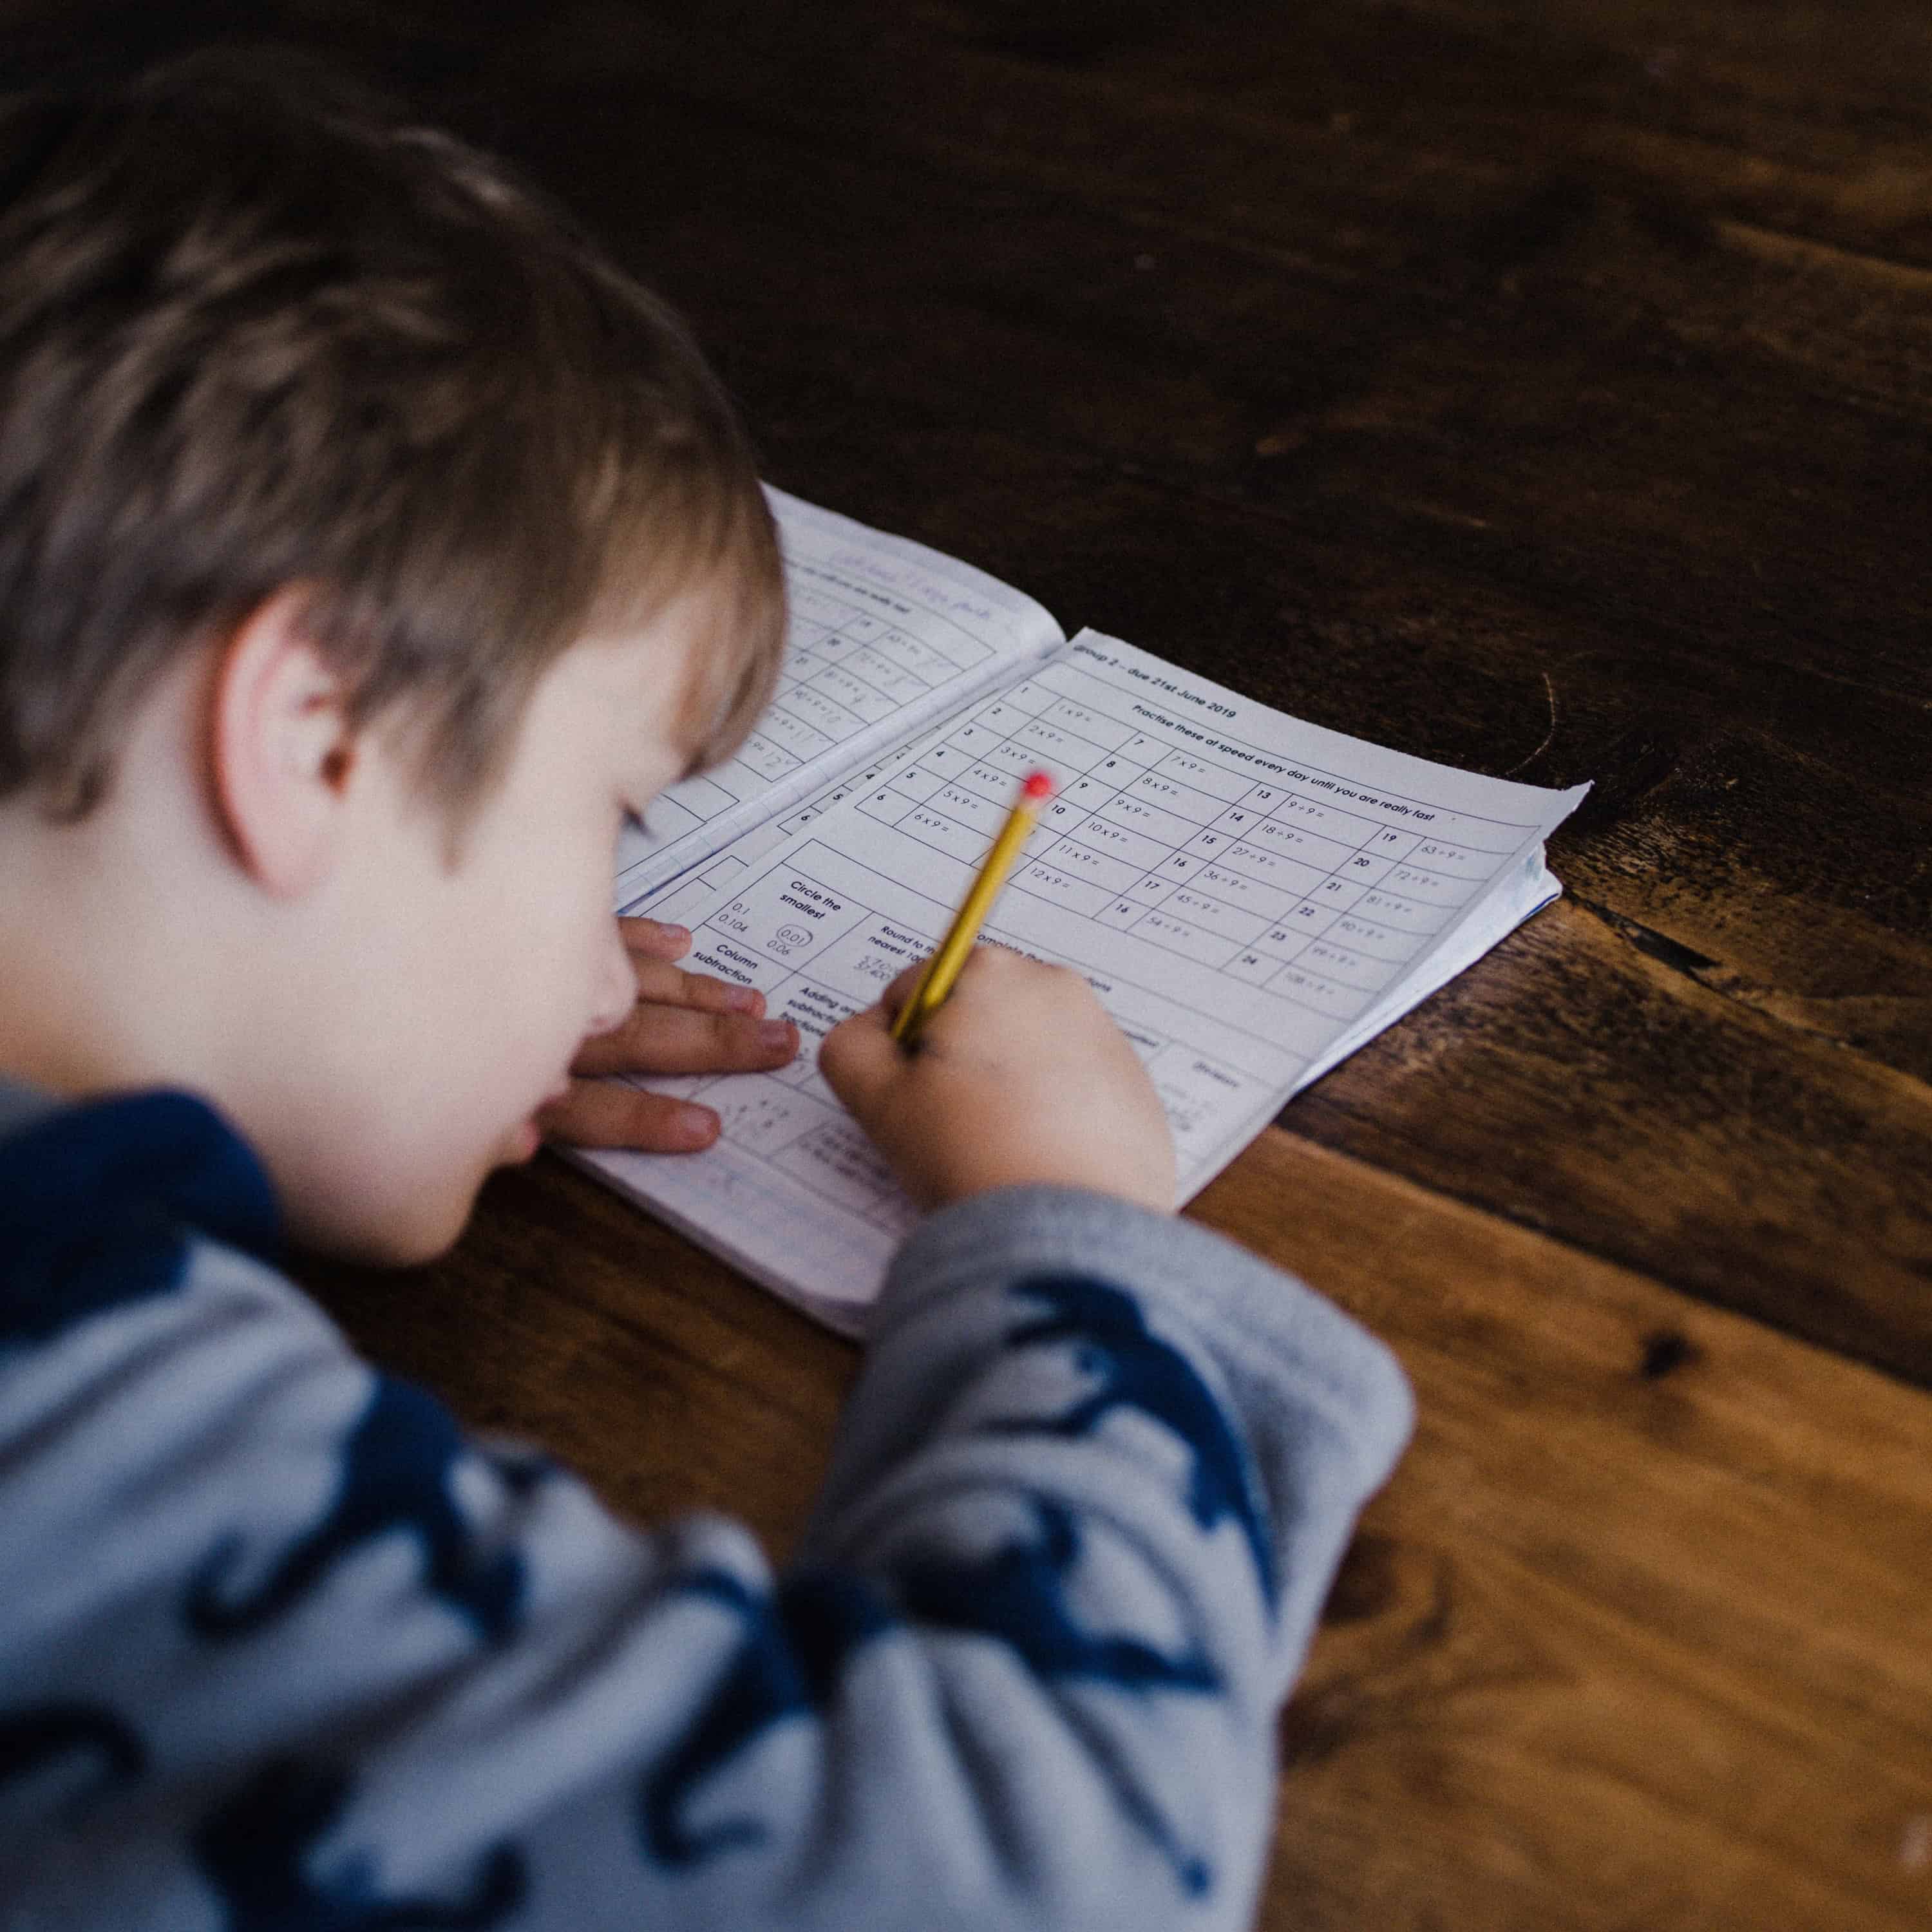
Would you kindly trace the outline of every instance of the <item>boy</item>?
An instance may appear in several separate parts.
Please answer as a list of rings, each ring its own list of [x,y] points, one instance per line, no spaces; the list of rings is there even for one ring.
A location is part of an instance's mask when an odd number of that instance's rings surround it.
[[[1238,1926],[1251,1912],[1271,1810],[1271,1729],[1358,1504],[1385,1476],[1408,1426],[1407,1390],[1386,1352],[1301,1286],[1164,1210],[1174,1180],[1163,1118],[1136,1058],[1078,978],[1000,953],[978,958],[911,1058],[886,1035],[903,985],[826,1041],[824,1071],[932,1214],[896,1259],[801,1569],[775,1584],[742,1532],[711,1520],[638,1533],[538,1458],[466,1440],[432,1400],[362,1365],[274,1267],[282,1238],[399,1261],[446,1246],[492,1166],[530,1155],[544,1119],[670,1146],[710,1131],[670,1112],[594,1118],[567,1070],[604,1067],[774,1064],[796,1041],[670,964],[676,937],[610,918],[614,837],[661,786],[733,746],[768,694],[783,620],[773,537],[741,432],[676,324],[502,172],[460,146],[266,75],[201,63],[90,104],[17,109],[0,140],[0,1923],[10,1928]]]

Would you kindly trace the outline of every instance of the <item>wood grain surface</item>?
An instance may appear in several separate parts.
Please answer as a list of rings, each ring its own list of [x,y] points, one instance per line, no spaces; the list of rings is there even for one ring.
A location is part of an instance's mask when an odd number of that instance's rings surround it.
[[[1264,1927],[1861,1932],[1932,1924],[1932,12],[1900,0],[1375,0],[732,4],[32,4],[0,5],[0,63],[13,79],[108,70],[206,39],[274,32],[328,48],[525,164],[690,315],[742,400],[776,482],[972,560],[1089,622],[1321,723],[1492,772],[1596,788],[1550,851],[1568,896],[1300,1099],[1190,1210],[1302,1273],[1390,1339],[1418,1387],[1417,1442],[1362,1525],[1282,1732],[1284,1783]],[[400,1278],[314,1263],[310,1282],[368,1353],[442,1390],[472,1423],[539,1438],[639,1516],[706,1506],[743,1516],[782,1556],[810,1504],[854,1354],[549,1157],[494,1183],[454,1256]]]

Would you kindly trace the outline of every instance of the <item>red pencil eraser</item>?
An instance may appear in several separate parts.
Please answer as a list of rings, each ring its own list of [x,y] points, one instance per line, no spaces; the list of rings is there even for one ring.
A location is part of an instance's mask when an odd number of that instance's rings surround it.
[[[1023,794],[1025,797],[1033,800],[1042,800],[1051,795],[1053,789],[1053,782],[1049,773],[1043,770],[1036,770],[1029,775],[1024,782]]]

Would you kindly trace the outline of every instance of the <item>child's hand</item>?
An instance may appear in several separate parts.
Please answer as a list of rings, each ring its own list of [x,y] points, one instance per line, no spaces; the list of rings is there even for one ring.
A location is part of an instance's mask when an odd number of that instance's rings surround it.
[[[638,998],[628,1016],[614,1029],[586,1040],[572,1065],[569,1091],[538,1116],[547,1136],[583,1145],[633,1148],[654,1152],[694,1151],[711,1144],[719,1132],[719,1117],[710,1108],[595,1077],[615,1073],[678,1074],[771,1070],[788,1064],[799,1049],[796,1030],[789,1022],[766,1022],[763,994],[706,975],[686,973],[672,963],[689,950],[690,935],[682,928],[645,919],[620,919],[618,927],[636,974]]]
[[[925,1024],[916,1050],[908,1054],[890,1038],[890,1025],[922,969],[908,969],[888,987],[881,1004],[844,1021],[825,1038],[819,1063],[827,1081],[868,1132],[916,1201],[934,1208],[999,1185],[1045,1182],[1093,1189],[1166,1211],[1173,1207],[1176,1179],[1172,1138],[1160,1100],[1132,1048],[1082,978],[1070,969],[1048,967],[1000,948],[982,946],[973,954],[947,1002]]]

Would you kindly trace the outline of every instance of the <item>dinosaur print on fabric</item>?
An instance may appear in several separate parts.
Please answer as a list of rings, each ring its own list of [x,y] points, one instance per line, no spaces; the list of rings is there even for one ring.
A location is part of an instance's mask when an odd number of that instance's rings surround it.
[[[685,1586],[740,1612],[747,1624],[741,1648],[724,1679],[683,1740],[647,1772],[639,1795],[640,1830],[647,1850],[662,1863],[686,1865],[764,1838],[766,1828],[752,1819],[736,1819],[695,1830],[686,1822],[688,1807],[706,1780],[758,1736],[785,1718],[826,1709],[852,1652],[898,1622],[880,1598],[856,1580],[827,1574],[789,1579],[770,1599],[758,1599],[734,1577],[708,1572]],[[1035,1498],[1029,1503],[1040,1534],[1007,1540],[982,1556],[922,1559],[900,1567],[896,1592],[906,1622],[988,1636],[1010,1646],[1042,1684],[1082,1679],[1139,1693],[1157,1688],[1213,1695],[1221,1683],[1210,1661],[1196,1649],[1171,1656],[1136,1638],[1087,1632],[1075,1624],[1065,1608],[1065,1588],[1081,1547],[1075,1522],[1063,1507]],[[1210,1885],[1206,1864],[1176,1846],[1160,1816],[1114,1764],[1106,1766],[1123,1810],[1169,1856],[1184,1890],[1198,1895]]]
[[[1042,1532],[1037,1539],[1010,1540],[982,1558],[969,1560],[922,1560],[902,1565],[897,1580],[899,1599],[909,1619],[919,1623],[994,1637],[1010,1646],[1042,1682],[1084,1678],[1134,1691],[1160,1688],[1211,1694],[1221,1683],[1209,1660],[1196,1648],[1172,1656],[1136,1638],[1093,1634],[1074,1623],[1065,1608],[1065,1586],[1081,1550],[1076,1526],[1064,1506],[1035,1498],[1030,1504]]]
[[[710,1776],[764,1731],[788,1716],[826,1708],[845,1660],[857,1646],[890,1627],[893,1620],[882,1599],[859,1580],[839,1575],[803,1574],[784,1581],[770,1597],[757,1596],[727,1572],[706,1570],[694,1576],[682,1587],[733,1609],[743,1618],[746,1628],[738,1653],[724,1679],[683,1739],[647,1772],[639,1792],[639,1827],[645,1846],[658,1862],[674,1866],[692,1864],[724,1850],[762,1840],[766,1828],[755,1820],[739,1818],[695,1830],[684,1821],[687,1802]]]
[[[1134,1408],[1162,1425],[1186,1445],[1193,1459],[1187,1499],[1191,1515],[1204,1531],[1228,1517],[1237,1524],[1248,1544],[1267,1600],[1275,1602],[1276,1584],[1270,1538],[1256,1508],[1246,1451],[1220,1406],[1185,1355],[1148,1330],[1138,1303],[1118,1288],[1090,1276],[1064,1275],[1030,1278],[1015,1284],[1013,1292],[1049,1310],[1044,1318],[1022,1324],[1006,1336],[1009,1348],[1070,1343],[1076,1367],[1098,1380],[1098,1386],[1057,1418],[1015,1420],[992,1425],[999,1433],[1084,1436],[1118,1408]]]
[[[524,1862],[507,1844],[490,1850],[465,1897],[454,1902],[385,1899],[375,1894],[366,1870],[353,1866],[334,1882],[318,1883],[308,1870],[310,1854],[346,1809],[352,1784],[345,1773],[280,1760],[267,1766],[242,1790],[208,1817],[194,1833],[191,1846],[197,1867],[226,1907],[226,1932],[400,1932],[405,1928],[425,1932],[488,1932],[518,1909],[528,1893]]]
[[[202,1562],[190,1588],[186,1618],[197,1635],[225,1637],[250,1632],[288,1609],[338,1559],[358,1546],[400,1529],[418,1538],[425,1557],[425,1587],[492,1642],[506,1639],[514,1628],[525,1581],[521,1560],[514,1550],[482,1555],[452,1497],[451,1478],[458,1460],[470,1453],[451,1415],[433,1396],[407,1383],[378,1376],[368,1405],[343,1446],[341,1477],[335,1496],[323,1518],[299,1538],[253,1592],[228,1598],[220,1587],[242,1552],[239,1535],[224,1536]]]
[[[100,1707],[74,1702],[55,1702],[0,1714],[0,1789],[46,1774],[70,1768],[81,1776],[78,1787],[68,1786],[59,1805],[63,1812],[77,1813],[107,1792],[132,1782],[146,1767],[147,1753],[135,1731],[115,1714]]]
[[[1221,1689],[1221,1680],[1209,1659],[1196,1648],[1171,1655],[1136,1638],[1090,1634],[1074,1623],[1065,1607],[1066,1584],[1081,1550],[1077,1528],[1070,1513],[1060,1504],[1036,1497],[1030,1504],[1041,1532],[1037,1539],[1009,1541],[977,1561],[920,1561],[901,1568],[899,1597],[908,1619],[921,1624],[990,1636],[1010,1646],[1042,1684],[1083,1680],[1138,1693],[1160,1688],[1210,1696]],[[1106,1763],[1117,1802],[1168,1858],[1185,1892],[1197,1897],[1210,1889],[1211,1875],[1205,1862],[1177,1845],[1162,1817],[1117,1763]]]

